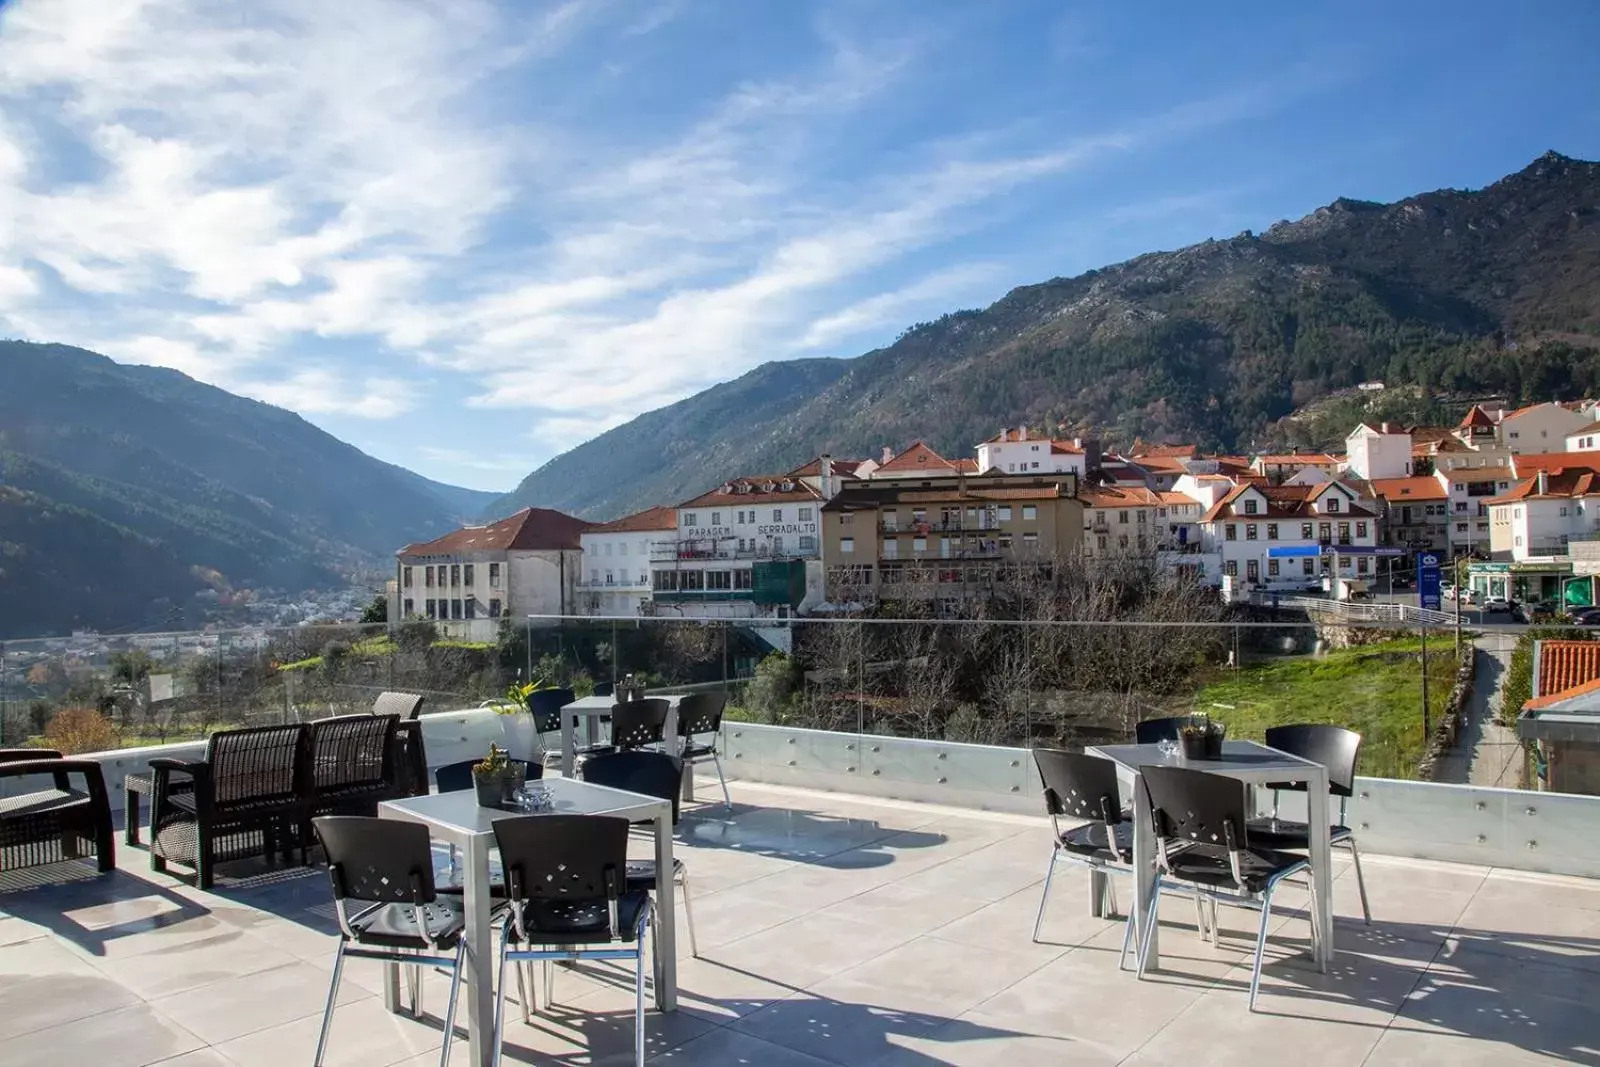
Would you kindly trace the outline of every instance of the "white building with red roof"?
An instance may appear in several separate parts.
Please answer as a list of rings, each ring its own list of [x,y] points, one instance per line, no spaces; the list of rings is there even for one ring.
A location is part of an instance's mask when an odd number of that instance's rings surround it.
[[[1546,402],[1526,406],[1507,413],[1499,419],[1495,428],[1498,444],[1504,449],[1514,454],[1554,452],[1564,449],[1567,437],[1582,429],[1594,420],[1574,406],[1555,402]]]
[[[492,524],[468,526],[428,542],[410,544],[397,553],[396,589],[390,605],[390,619],[425,618],[435,621],[443,633],[458,640],[495,641],[502,617],[522,619],[530,615],[571,615],[578,609],[582,557],[581,535],[594,524],[551,509],[527,508]]]
[[[641,613],[651,594],[651,560],[653,551],[658,543],[675,541],[677,526],[676,508],[655,506],[618,519],[591,526],[580,535],[582,550],[582,573],[579,585],[581,614],[606,616],[634,616]]]
[[[1087,452],[1079,442],[1055,439],[1044,433],[1034,433],[1025,426],[1014,428],[1003,428],[993,437],[977,445],[976,465],[979,472],[994,471],[1009,474],[1043,474],[1072,473],[1081,478],[1087,473]]]
[[[1257,591],[1277,592],[1370,580],[1378,574],[1377,515],[1360,503],[1358,494],[1339,480],[1313,486],[1272,486],[1256,483],[1240,484],[1221,498],[1200,520],[1204,547],[1220,555],[1224,588],[1234,597]]]

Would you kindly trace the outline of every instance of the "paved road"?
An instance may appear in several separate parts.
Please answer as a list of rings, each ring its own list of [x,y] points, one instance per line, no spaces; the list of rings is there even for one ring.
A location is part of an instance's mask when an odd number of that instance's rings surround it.
[[[1475,653],[1475,684],[1455,750],[1437,766],[1436,781],[1513,788],[1522,788],[1523,760],[1515,732],[1499,725],[1495,718],[1499,709],[1503,679],[1508,669],[1516,638],[1510,633],[1489,633],[1479,639]]]

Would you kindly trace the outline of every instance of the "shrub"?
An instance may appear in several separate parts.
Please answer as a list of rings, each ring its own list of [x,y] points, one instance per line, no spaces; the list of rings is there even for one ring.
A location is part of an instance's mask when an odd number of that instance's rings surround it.
[[[58,750],[68,755],[109,750],[119,748],[121,740],[119,731],[112,721],[95,709],[83,707],[69,707],[57,711],[45,728],[44,735],[48,747]]]
[[[395,639],[401,649],[410,652],[424,651],[435,643],[438,635],[437,629],[433,622],[426,619],[408,619],[399,626]]]

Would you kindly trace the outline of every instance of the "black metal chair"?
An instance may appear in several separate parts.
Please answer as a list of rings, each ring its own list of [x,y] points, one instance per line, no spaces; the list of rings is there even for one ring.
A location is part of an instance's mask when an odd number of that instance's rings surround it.
[[[1135,724],[1135,741],[1139,744],[1153,744],[1165,741],[1174,741],[1178,739],[1180,728],[1191,719],[1188,715],[1144,720]]]
[[[213,883],[215,862],[250,855],[272,855],[281,842],[286,852],[305,817],[312,799],[312,768],[309,726],[301,723],[222,731],[209,737],[205,760],[185,761],[162,757],[150,760],[153,777],[149,821],[151,867],[164,873],[168,861],[174,860],[194,867],[197,888],[208,889]]]
[[[561,710],[576,700],[576,694],[569,688],[537,690],[528,696],[527,705],[535,723],[536,741],[538,748],[536,761],[542,764],[558,753],[553,753],[545,741],[546,736],[553,733],[559,735],[561,728]]]
[[[611,713],[611,738],[609,743],[586,746],[576,749],[575,754],[587,758],[628,750],[659,746],[663,741],[666,720],[671,711],[671,702],[660,698],[644,698],[614,704]]]
[[[580,767],[580,777],[585,781],[613,788],[669,800],[672,805],[672,820],[675,827],[680,818],[680,802],[685,765],[682,760],[664,753],[637,749],[594,757]],[[657,862],[653,859],[629,860],[627,864],[628,889],[646,889],[655,893],[658,885]],[[674,857],[672,879],[682,894],[692,955],[699,957],[686,868],[681,859]]]
[[[323,1064],[344,961],[349,956],[406,965],[413,1018],[421,1018],[422,964],[451,968],[452,980],[444,1026],[441,1067],[448,1067],[465,947],[463,915],[438,895],[434,882],[428,828],[418,824],[361,816],[320,816],[313,823],[324,850],[341,934],[313,1067]]]
[[[1034,758],[1042,781],[1047,811],[1051,820],[1053,845],[1032,937],[1038,942],[1057,860],[1065,859],[1082,865],[1097,875],[1132,875],[1132,815],[1120,806],[1115,763],[1105,759],[1061,750],[1034,749]],[[1108,876],[1103,883],[1103,903],[1107,914],[1116,913],[1115,896]],[[1119,967],[1127,954],[1133,922],[1127,919]],[[1059,822],[1062,817],[1085,820],[1083,824],[1064,831]]]
[[[1306,857],[1253,846],[1247,833],[1247,787],[1236,779],[1187,768],[1147,766],[1141,769],[1142,784],[1148,791],[1157,845],[1157,879],[1145,920],[1145,930],[1153,930],[1163,889],[1170,886],[1217,902],[1261,910],[1250,988],[1249,1007],[1254,1010],[1261,972],[1274,892],[1282,880],[1310,868]],[[1146,935],[1139,946],[1139,977],[1146,971],[1150,938]],[[1326,935],[1316,927],[1315,885],[1310,913],[1314,946]]]
[[[500,1067],[504,1042],[504,996],[507,964],[545,962],[547,987],[553,960],[632,959],[635,964],[635,1054],[638,1067],[645,1063],[645,947],[651,919],[650,895],[644,889],[628,889],[627,867],[628,821],[608,816],[544,814],[496,820],[493,827],[511,898],[500,947],[495,1025],[495,1066]],[[522,1011],[527,1022],[530,1004],[525,996]]]
[[[80,859],[91,853],[96,858],[98,872],[112,871],[115,855],[110,807],[101,765],[94,760],[65,758],[60,751],[31,748],[27,749],[0,749],[0,779],[39,775],[49,777],[52,787],[27,793],[0,797],[0,871]],[[83,789],[74,788],[71,776],[82,776]]]
[[[1334,725],[1320,724],[1298,724],[1267,728],[1264,742],[1270,747],[1322,765],[1327,769],[1330,794],[1340,800],[1337,822],[1330,827],[1330,845],[1347,847],[1351,855],[1364,919],[1370,925],[1370,911],[1355,835],[1346,822],[1347,801],[1352,795],[1362,737],[1359,733]],[[1262,847],[1286,851],[1308,851],[1310,846],[1309,826],[1305,823],[1281,819],[1278,813],[1278,792],[1285,791],[1307,792],[1306,782],[1269,784],[1274,796],[1270,817],[1250,820],[1249,831],[1251,841]]]
[[[681,741],[681,757],[689,767],[709,760],[714,764],[724,796],[725,807],[731,810],[731,800],[717,749],[727,697],[722,691],[684,695],[679,701],[677,708],[677,733]]]

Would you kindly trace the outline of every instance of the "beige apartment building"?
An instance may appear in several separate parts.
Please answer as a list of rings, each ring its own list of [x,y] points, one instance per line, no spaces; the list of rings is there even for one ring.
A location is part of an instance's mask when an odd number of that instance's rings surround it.
[[[847,484],[822,507],[822,557],[827,602],[840,608],[885,600],[928,600],[946,608],[969,596],[984,594],[1021,567],[1041,567],[1081,551],[1084,523],[1075,477],[1069,473],[1024,481],[1018,474],[901,479]]]

